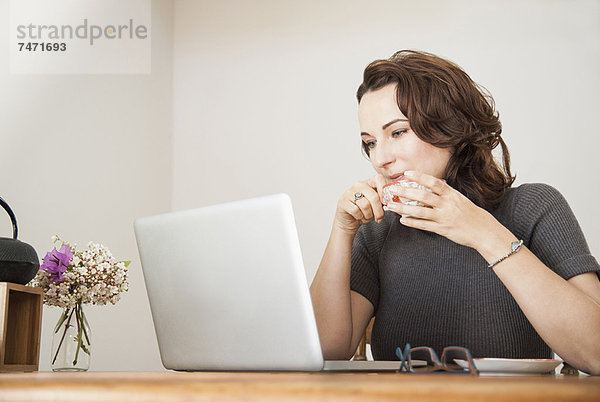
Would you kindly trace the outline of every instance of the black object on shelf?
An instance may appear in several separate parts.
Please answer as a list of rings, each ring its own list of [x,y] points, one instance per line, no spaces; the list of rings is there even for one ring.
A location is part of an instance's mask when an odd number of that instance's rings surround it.
[[[10,282],[24,285],[34,278],[40,266],[38,256],[35,250],[32,246],[17,239],[18,233],[18,228],[15,214],[5,200],[0,197],[0,204],[6,211],[10,217],[13,228],[13,238],[0,237],[0,282]]]

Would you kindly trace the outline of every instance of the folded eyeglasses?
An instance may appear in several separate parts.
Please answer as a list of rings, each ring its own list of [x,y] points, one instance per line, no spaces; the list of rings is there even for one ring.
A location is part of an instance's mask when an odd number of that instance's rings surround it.
[[[399,346],[396,350],[396,354],[401,361],[400,367],[396,372],[419,373],[449,373],[478,375],[479,373],[473,361],[470,351],[463,347],[452,346],[444,348],[440,359],[432,348],[424,346],[412,348],[407,343],[403,351]],[[467,367],[464,368],[456,362],[456,360],[465,361]]]

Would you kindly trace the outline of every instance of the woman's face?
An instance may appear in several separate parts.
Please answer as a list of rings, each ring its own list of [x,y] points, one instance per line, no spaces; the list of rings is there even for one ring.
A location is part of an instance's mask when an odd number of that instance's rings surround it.
[[[408,170],[414,170],[437,177],[442,178],[451,155],[450,150],[436,147],[419,139],[412,130],[407,119],[400,110],[396,102],[396,84],[390,84],[380,89],[365,93],[360,101],[358,110],[362,141],[367,145],[370,151],[370,160],[375,170],[388,179],[393,180]]]

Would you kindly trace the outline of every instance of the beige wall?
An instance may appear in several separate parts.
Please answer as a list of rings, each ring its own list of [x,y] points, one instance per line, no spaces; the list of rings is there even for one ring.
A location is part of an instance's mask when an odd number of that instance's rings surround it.
[[[106,244],[117,258],[134,260],[130,266],[130,289],[116,306],[91,307],[87,309],[92,332],[92,351],[91,370],[162,370],[132,227],[135,217],[168,211],[170,207],[172,114],[172,1],[153,1],[152,36],[152,75],[10,75],[8,68],[8,38],[0,34],[0,125],[0,195],[7,200],[17,214],[20,230],[20,239],[34,245],[41,259],[51,247],[50,237],[55,234],[84,246],[91,240]],[[55,307],[44,307],[40,370],[50,370],[51,335],[61,310]],[[8,33],[8,0],[0,0],[0,31]],[[11,236],[9,219],[0,217],[0,236]]]

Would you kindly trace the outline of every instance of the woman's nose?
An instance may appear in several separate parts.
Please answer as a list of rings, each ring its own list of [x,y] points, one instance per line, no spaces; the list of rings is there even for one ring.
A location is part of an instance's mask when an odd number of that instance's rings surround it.
[[[375,168],[382,168],[394,161],[395,157],[392,147],[391,147],[384,143],[378,143],[376,149],[371,154],[371,158],[372,163]]]

